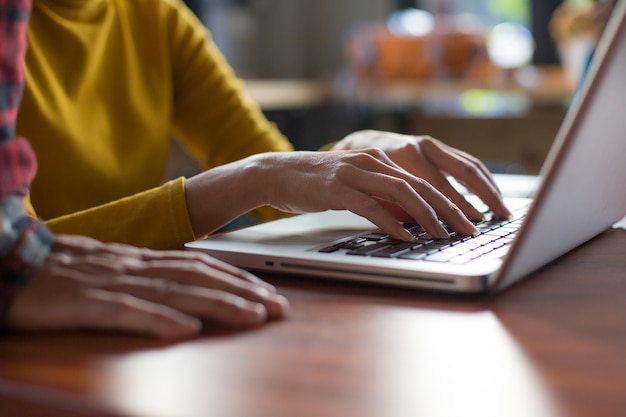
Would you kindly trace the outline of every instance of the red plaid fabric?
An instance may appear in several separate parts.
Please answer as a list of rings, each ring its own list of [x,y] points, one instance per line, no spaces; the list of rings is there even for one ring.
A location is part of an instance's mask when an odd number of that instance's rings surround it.
[[[0,34],[1,38],[0,47],[0,200],[16,193],[24,194],[25,189],[32,180],[36,170],[36,162],[29,145],[23,140],[17,140],[14,136],[17,113],[22,94],[24,78],[23,64],[26,51],[26,28],[31,6],[31,0],[0,0]]]
[[[53,243],[53,238],[41,222],[29,216],[23,204],[23,199],[36,172],[36,161],[34,153],[26,140],[15,137],[15,126],[17,113],[23,92],[24,74],[23,66],[27,43],[26,38],[26,29],[32,0],[0,0],[0,319],[5,311],[11,298],[37,266],[45,260]]]

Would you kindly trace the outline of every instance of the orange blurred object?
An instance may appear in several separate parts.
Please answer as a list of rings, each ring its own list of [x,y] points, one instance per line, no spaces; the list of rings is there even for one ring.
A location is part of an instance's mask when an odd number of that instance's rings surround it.
[[[488,57],[486,50],[486,40],[483,32],[458,29],[442,23],[430,33],[422,36],[398,35],[391,33],[384,24],[373,24],[356,31],[346,44],[346,58],[353,75],[359,78],[388,79],[411,79],[422,80],[448,78],[458,79],[480,77],[484,74],[492,74],[495,69]]]

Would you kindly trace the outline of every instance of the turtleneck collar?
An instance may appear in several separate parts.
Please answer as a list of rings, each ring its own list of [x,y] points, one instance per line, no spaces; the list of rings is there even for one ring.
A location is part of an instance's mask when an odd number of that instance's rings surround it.
[[[78,19],[82,21],[88,21],[98,17],[105,8],[109,0],[34,0],[33,5],[35,8],[40,7],[46,9],[52,10],[56,13],[72,19]]]

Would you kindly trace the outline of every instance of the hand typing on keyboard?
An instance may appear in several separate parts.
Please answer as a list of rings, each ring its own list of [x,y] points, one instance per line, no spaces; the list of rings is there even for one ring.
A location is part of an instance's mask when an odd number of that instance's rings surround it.
[[[427,136],[415,136],[369,130],[354,133],[346,137],[336,145],[334,149],[360,149],[368,147],[378,147],[395,163],[410,173],[429,182],[457,206],[471,221],[479,221],[482,217],[482,212],[467,201],[448,181],[446,176],[450,175],[482,201],[497,218],[507,219],[511,214],[504,204],[501,194],[491,174],[480,160],[464,152],[446,145],[440,141]]]
[[[301,213],[331,210],[348,210],[369,220],[395,240],[410,241],[416,238],[402,225],[406,223],[419,223],[429,235],[438,238],[449,238],[449,229],[457,233],[470,235],[478,233],[473,223],[483,220],[483,213],[470,204],[447,180],[449,174],[479,197],[498,218],[508,218],[510,214],[490,173],[480,161],[429,137],[420,137],[373,131],[364,131],[352,134],[340,141],[329,152],[271,152],[254,155],[204,172],[186,180],[185,193],[189,215],[195,235],[204,235],[242,214],[259,207],[268,206],[290,213]],[[441,221],[450,227],[447,231],[442,225]]]
[[[526,212],[527,206],[522,206],[516,210],[509,219],[498,219],[494,217],[488,220],[479,221],[476,225],[479,233],[471,236],[457,233],[449,229],[450,238],[444,239],[437,239],[431,236],[419,225],[405,225],[415,238],[412,242],[408,242],[395,240],[380,230],[358,235],[352,238],[323,247],[319,252],[326,253],[342,252],[348,255],[393,258],[408,260],[421,260],[433,262],[449,262],[457,264],[464,264],[484,256],[503,257],[507,252]]]

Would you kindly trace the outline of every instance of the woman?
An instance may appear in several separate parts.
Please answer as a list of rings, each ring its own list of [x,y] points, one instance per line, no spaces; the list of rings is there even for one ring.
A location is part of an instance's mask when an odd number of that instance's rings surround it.
[[[471,221],[480,219],[482,215],[449,185],[444,175],[451,174],[473,191],[499,216],[509,216],[490,174],[478,160],[432,139],[375,132],[357,132],[333,145],[330,152],[292,152],[291,145],[248,99],[238,81],[198,20],[178,0],[35,0],[29,31],[30,49],[26,60],[27,86],[17,130],[30,138],[40,160],[40,173],[31,190],[34,207],[54,232],[85,234],[106,241],[116,241],[154,248],[180,248],[185,242],[203,237],[242,214],[256,209],[265,219],[280,215],[276,210],[293,213],[345,208],[365,217],[398,239],[412,239],[400,220],[418,220],[432,236],[446,237],[439,218],[461,233],[472,234],[476,231]],[[170,137],[174,135],[200,162],[205,171],[189,179],[180,178],[161,185],[165,170]]]

